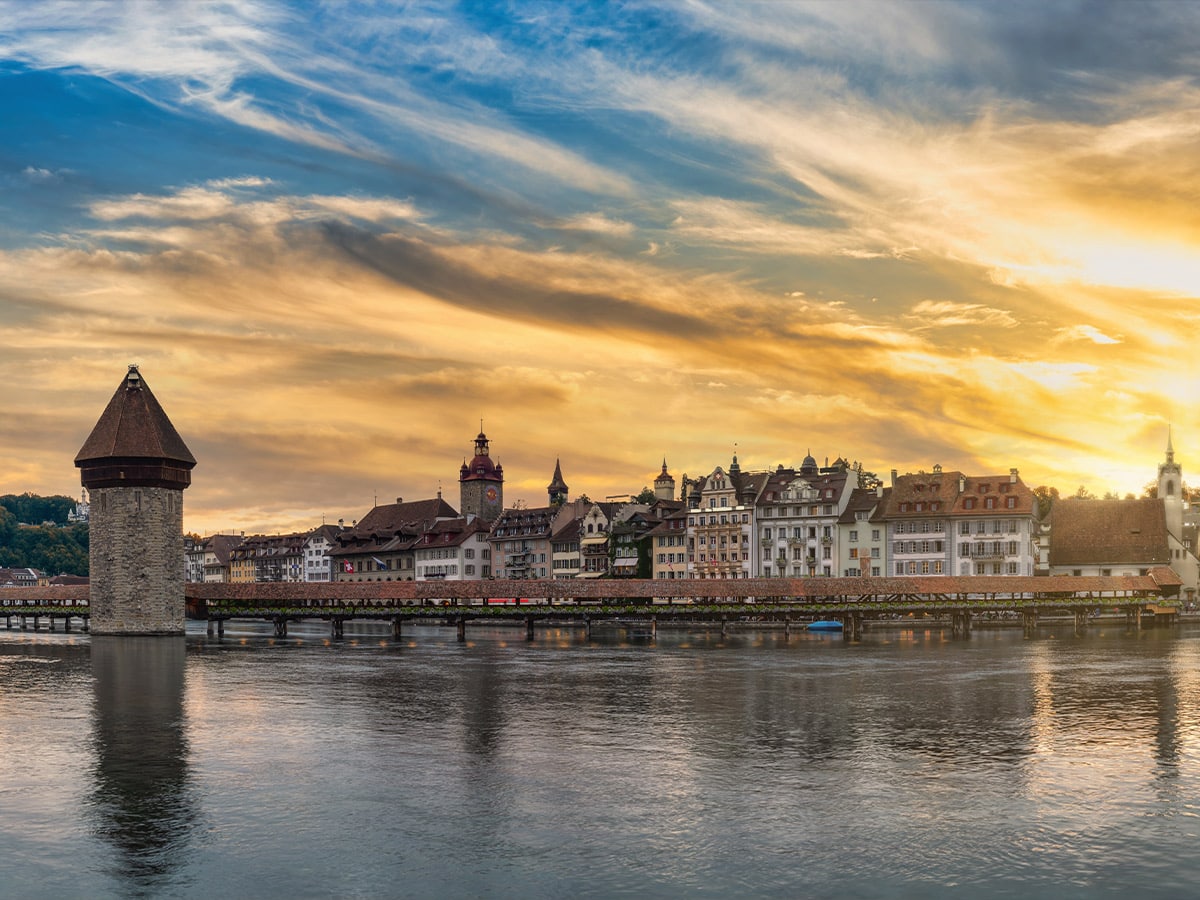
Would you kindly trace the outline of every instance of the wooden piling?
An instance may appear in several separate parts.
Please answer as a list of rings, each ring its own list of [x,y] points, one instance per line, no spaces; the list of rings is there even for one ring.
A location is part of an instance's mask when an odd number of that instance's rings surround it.
[[[466,638],[466,618],[460,615],[457,619],[457,642],[465,642]]]
[[[534,617],[530,616],[525,617],[526,636],[526,641],[534,641]]]
[[[402,618],[398,616],[392,620],[392,639],[399,640],[402,636]]]

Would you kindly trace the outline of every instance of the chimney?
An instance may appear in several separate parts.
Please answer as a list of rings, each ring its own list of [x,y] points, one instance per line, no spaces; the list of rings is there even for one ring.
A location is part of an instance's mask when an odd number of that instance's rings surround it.
[[[396,500],[396,504],[400,504],[404,502],[402,497],[397,497]]]
[[[1018,480],[1018,468],[1010,468],[1010,483],[1015,484]]]
[[[898,471],[894,468],[891,471],[891,486],[894,487],[898,476]]]
[[[958,489],[959,493],[965,492],[966,483],[966,479],[964,475],[960,473],[959,478],[959,485]]]

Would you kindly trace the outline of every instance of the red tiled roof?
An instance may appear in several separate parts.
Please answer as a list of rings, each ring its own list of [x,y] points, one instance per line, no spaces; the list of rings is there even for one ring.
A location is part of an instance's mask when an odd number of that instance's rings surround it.
[[[1113,565],[1132,564],[1144,567],[1169,565],[1170,555],[1165,509],[1161,501],[1151,498],[1130,500],[1062,500],[1054,504],[1050,517],[1050,541],[1049,562],[1051,566]]]

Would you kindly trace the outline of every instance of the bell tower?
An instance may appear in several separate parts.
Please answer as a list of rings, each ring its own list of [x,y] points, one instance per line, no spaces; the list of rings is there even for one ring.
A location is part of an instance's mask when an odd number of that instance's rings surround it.
[[[90,495],[90,629],[93,634],[183,634],[185,618],[182,491],[189,486],[196,461],[133,364],[76,457],[75,464],[81,471],[81,482]]]
[[[1168,532],[1178,540],[1183,541],[1183,509],[1184,505],[1182,496],[1183,480],[1181,467],[1175,460],[1171,433],[1169,428],[1164,462],[1159,465],[1157,496],[1164,505]]]
[[[481,421],[481,429],[475,440],[474,456],[470,463],[464,461],[460,470],[460,513],[463,517],[472,515],[489,522],[497,520],[503,510],[503,469],[501,464],[494,462],[490,456],[489,441],[482,429]]]

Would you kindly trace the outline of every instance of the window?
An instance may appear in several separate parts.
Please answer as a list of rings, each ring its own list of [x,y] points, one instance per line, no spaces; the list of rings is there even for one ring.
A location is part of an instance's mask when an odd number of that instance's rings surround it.
[[[871,536],[871,541],[880,541],[880,529],[872,529]]]
[[[764,528],[762,533],[763,539],[768,541],[772,539],[772,532],[771,528]]]
[[[970,532],[970,522],[964,521],[960,522],[959,533],[963,535],[968,535]]]
[[[1006,507],[1009,509],[1016,509],[1016,496],[1010,496],[1006,498]]]
[[[858,534],[857,530],[849,530],[849,542],[857,542],[858,538]]]

